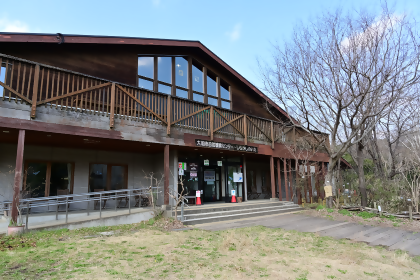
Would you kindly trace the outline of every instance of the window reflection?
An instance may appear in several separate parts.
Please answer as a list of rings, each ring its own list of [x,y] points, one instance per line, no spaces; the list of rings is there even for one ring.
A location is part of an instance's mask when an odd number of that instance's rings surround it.
[[[160,84],[158,86],[158,92],[164,93],[170,95],[171,95],[171,87],[166,85]]]
[[[138,87],[153,91],[153,82],[151,81],[146,80],[139,78]]]
[[[225,109],[230,109],[230,102],[224,101],[222,99],[221,103],[221,107]]]
[[[229,89],[229,87],[225,85],[224,86],[222,82],[220,89],[221,98],[224,99],[230,100],[230,93],[228,87]]]
[[[192,68],[192,78],[193,90],[199,92],[203,93],[204,92],[203,73],[202,71],[203,67],[195,63],[193,63]]]
[[[184,98],[186,98],[187,100],[188,96],[188,92],[184,90],[177,88],[176,91],[176,96]]]
[[[172,62],[172,58],[170,57],[158,57],[158,80],[161,81],[168,83],[171,83],[172,79],[171,76],[171,72],[172,66],[171,68]]]
[[[175,60],[175,68],[176,74],[175,72],[176,78],[176,86],[179,86],[184,88],[188,88],[188,62],[185,58],[181,57],[176,57]]]
[[[0,66],[0,81],[4,83],[5,83],[5,78],[6,68],[1,66],[0,64],[1,68]],[[1,85],[0,87],[0,97],[4,96],[3,95],[4,88]]]
[[[216,96],[217,98],[217,86],[216,79],[217,78],[209,76],[212,74],[208,73],[211,74],[207,76],[207,94],[212,96]]]
[[[138,75],[139,75],[153,79],[154,62],[154,58],[152,57],[138,57]]]
[[[209,105],[218,106],[218,100],[216,98],[208,97],[208,103]]]
[[[193,100],[199,102],[204,102],[204,96],[199,94],[194,93],[193,96]]]

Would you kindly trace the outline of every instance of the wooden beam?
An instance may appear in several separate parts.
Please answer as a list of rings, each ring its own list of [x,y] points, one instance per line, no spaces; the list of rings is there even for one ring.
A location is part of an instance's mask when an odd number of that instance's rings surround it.
[[[290,201],[289,194],[288,188],[289,190],[288,182],[287,165],[287,159],[284,158],[283,160],[284,170],[284,177],[285,187],[286,197],[286,201]]]
[[[154,66],[153,71],[154,69],[153,80],[153,90],[156,92],[158,92],[158,57],[155,56],[153,59],[154,61]]]
[[[245,117],[242,115],[240,116],[239,116],[232,120],[222,125],[213,131],[215,132],[219,130],[228,125],[230,125],[234,126],[231,124],[239,119]],[[240,131],[238,129],[238,132],[244,136],[244,134]]]
[[[169,205],[169,178],[170,174],[169,169],[169,145],[165,145],[164,148],[164,205]],[[176,191],[178,191],[177,188]],[[173,184],[176,185],[178,184]]]
[[[15,169],[15,173],[13,191],[13,198],[12,202],[11,219],[15,222],[17,222],[18,214],[18,210],[17,208],[19,204],[20,189],[21,185],[22,172],[23,158],[24,152],[25,130],[19,130],[17,148],[16,160]]]
[[[208,106],[206,107],[201,109],[185,116],[177,120],[172,123],[173,124],[177,123],[192,116],[205,110],[210,109],[210,106]]]
[[[271,121],[270,126],[271,137],[271,141],[272,143],[271,147],[274,151],[274,132],[273,121]]]
[[[168,96],[167,99],[167,135],[170,135],[171,119],[171,106],[172,108],[171,104],[172,100],[171,102],[171,96]]]
[[[110,128],[113,128],[114,126],[114,119],[115,101],[115,83],[112,83],[111,90],[111,94],[110,111]]]
[[[175,81],[176,77],[175,68],[175,57],[172,57],[171,62],[172,69],[171,74],[171,83],[172,85],[171,90],[171,94],[172,96],[176,96],[176,85]]]
[[[225,121],[229,122],[229,121],[218,109],[214,108],[214,109]],[[243,135],[243,134],[235,125],[231,124],[232,127],[234,128]]]
[[[271,140],[271,137],[266,134],[261,128],[252,121],[252,119],[250,119],[247,115],[248,120],[259,130],[267,137],[267,139]]]
[[[135,97],[124,88],[121,86],[117,84],[115,85],[126,94],[133,99],[142,106],[146,109],[157,118],[163,122],[163,123],[167,124],[167,123],[164,119],[154,112],[148,107],[144,104],[138,99]]]
[[[270,172],[271,186],[272,198],[275,198],[276,194],[275,181],[275,177],[274,164],[274,160],[273,156],[270,156]]]
[[[279,196],[279,200],[282,201],[282,197],[284,196],[282,196],[281,179],[281,171],[280,162],[280,158],[277,158],[277,176],[278,180]]]
[[[63,95],[58,96],[41,101],[37,102],[36,106],[37,105],[40,105],[46,103],[54,101],[68,97],[82,93],[100,88],[111,85],[111,82],[106,82],[108,83],[105,83],[94,86],[84,89],[73,92]]]
[[[33,92],[32,101],[31,114],[31,118],[35,118],[36,112],[36,107],[38,95],[38,88],[39,78],[40,66],[37,64],[35,67],[34,79]]]
[[[20,93],[16,91],[7,85],[0,81],[0,85],[4,87],[4,89],[6,89],[10,91],[24,100],[30,104],[32,104],[32,101],[26,97],[24,96]],[[3,97],[4,98],[6,90],[5,92],[4,90]]]
[[[247,140],[248,136],[247,120],[247,116],[244,114],[243,120],[244,134],[244,144],[247,145],[248,139]]]
[[[212,142],[214,138],[214,130],[213,132],[214,124],[214,108],[212,105],[210,108],[210,130],[209,128],[210,138]]]

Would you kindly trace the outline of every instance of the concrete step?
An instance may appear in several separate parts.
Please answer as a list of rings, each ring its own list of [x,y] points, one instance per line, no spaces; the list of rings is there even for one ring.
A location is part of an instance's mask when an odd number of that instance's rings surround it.
[[[267,207],[242,210],[222,211],[218,213],[214,213],[210,212],[207,214],[202,213],[202,214],[185,215],[184,218],[186,218],[183,223],[186,225],[190,225],[215,222],[231,220],[255,217],[269,215],[284,213],[293,212],[302,210],[302,208],[297,205],[285,205],[281,206]]]
[[[296,205],[292,202],[288,201],[284,201],[272,202],[267,201],[265,202],[249,202],[240,204],[236,203],[228,203],[224,204],[222,203],[205,205],[201,206],[196,206],[184,207],[184,213],[185,215],[205,213],[213,212],[217,212],[237,210],[251,209],[262,208],[268,208],[277,206]],[[178,209],[178,215],[182,214],[181,213],[180,206]],[[174,212],[173,215],[174,217]]]

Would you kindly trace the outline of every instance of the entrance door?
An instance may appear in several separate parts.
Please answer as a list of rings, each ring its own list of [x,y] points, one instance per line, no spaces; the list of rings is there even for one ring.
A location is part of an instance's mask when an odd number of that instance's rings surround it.
[[[221,200],[221,186],[220,181],[221,177],[220,174],[220,167],[215,166],[213,167],[209,167],[205,166],[203,169],[203,177],[202,186],[201,190],[203,190],[202,198],[204,202],[213,202]]]
[[[241,197],[243,196],[243,176],[242,165],[238,164],[234,164],[230,165],[225,166],[225,202],[229,203],[230,201],[231,203],[232,196],[232,192],[234,189],[236,198]]]

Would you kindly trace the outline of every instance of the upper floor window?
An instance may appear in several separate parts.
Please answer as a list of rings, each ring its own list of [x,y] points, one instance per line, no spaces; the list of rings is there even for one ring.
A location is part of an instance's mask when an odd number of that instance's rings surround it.
[[[183,89],[188,89],[188,62],[186,58],[182,57],[175,57],[175,76],[176,86],[181,87],[185,88]]]
[[[159,82],[163,82],[169,84],[171,84],[172,80],[172,58],[170,57],[159,57],[157,58],[158,64],[158,80]]]
[[[220,93],[221,103],[221,107],[227,109],[231,109],[231,98],[230,87],[227,83],[222,80],[220,82]]]
[[[154,57],[138,57],[138,86],[145,89],[149,90],[153,90],[154,72]]]
[[[218,97],[217,94],[217,84],[216,79],[217,81],[216,75],[215,75],[209,71],[207,73],[207,93],[209,96],[213,96]]]

